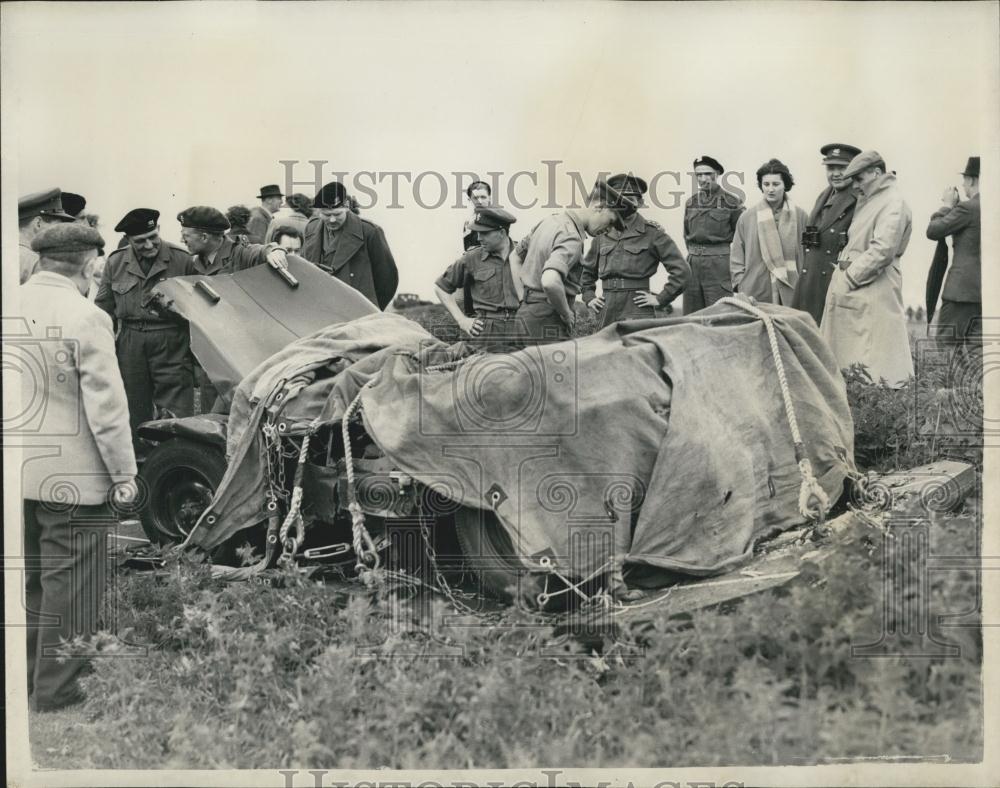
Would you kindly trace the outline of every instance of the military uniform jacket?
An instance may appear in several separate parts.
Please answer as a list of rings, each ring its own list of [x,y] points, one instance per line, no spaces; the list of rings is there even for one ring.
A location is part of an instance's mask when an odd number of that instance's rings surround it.
[[[382,228],[350,211],[335,243],[321,214],[310,218],[305,231],[301,256],[357,290],[382,309],[390,303],[398,285],[398,271]]]
[[[636,213],[626,221],[625,231],[612,230],[592,240],[584,260],[581,283],[583,301],[587,302],[595,298],[596,278],[619,277],[634,279],[647,279],[654,275],[661,262],[668,272],[669,280],[657,297],[661,306],[667,305],[683,291],[690,276],[690,268],[674,242],[659,224]]]
[[[960,302],[981,302],[981,227],[980,198],[978,194],[969,200],[961,202],[951,209],[941,208],[932,215],[927,231],[927,238],[937,241],[953,235],[953,259],[946,278],[942,294],[942,299]]]
[[[489,252],[483,247],[473,247],[454,262],[438,279],[435,284],[447,293],[453,293],[464,287],[467,276],[471,277],[471,294],[474,308],[493,311],[504,309],[517,309],[519,302],[513,281],[508,259],[509,253],[514,247],[511,242],[507,256]]]
[[[856,206],[856,196],[851,188],[837,190],[828,186],[819,196],[808,219],[808,225],[818,227],[820,246],[806,248],[803,269],[797,283],[792,303],[792,307],[809,312],[820,324],[830,278],[836,266],[841,246],[841,233],[846,233],[850,226]]]
[[[100,289],[95,300],[96,305],[112,316],[117,326],[122,321],[143,320],[153,324],[169,325],[169,321],[148,306],[154,286],[169,277],[199,274],[190,252],[174,244],[161,240],[159,251],[148,272],[144,273],[131,245],[127,245],[111,253],[108,257]]]
[[[275,246],[256,244],[245,244],[227,237],[217,251],[211,263],[206,264],[199,255],[193,255],[192,260],[196,273],[208,276],[213,276],[219,274],[229,274],[262,264],[266,262],[267,254]]]
[[[24,446],[22,488],[24,497],[31,500],[96,505],[106,502],[111,484],[124,482],[136,474],[136,463],[129,426],[129,413],[122,377],[119,371],[110,317],[81,295],[72,281],[52,271],[38,271],[21,289],[21,315],[25,333],[18,339],[24,352],[36,357],[37,368],[46,371],[52,384],[38,391],[38,381],[26,375],[21,376],[26,388],[21,391],[26,404],[40,396],[44,398],[44,407],[33,407],[16,442]]]
[[[724,190],[716,184],[708,193],[698,191],[686,201],[684,219],[684,236],[686,244],[712,245],[732,243],[737,221],[744,210],[744,205],[738,196]]]

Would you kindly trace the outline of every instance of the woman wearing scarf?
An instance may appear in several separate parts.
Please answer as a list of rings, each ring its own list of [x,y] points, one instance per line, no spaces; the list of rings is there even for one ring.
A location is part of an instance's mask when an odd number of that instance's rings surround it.
[[[730,267],[733,291],[753,297],[756,301],[786,305],[791,304],[797,280],[803,266],[804,252],[801,242],[802,232],[808,222],[808,216],[802,208],[793,205],[786,196],[794,184],[791,173],[783,163],[776,159],[771,159],[756,171],[757,184],[765,197],[759,204],[743,213],[738,220],[730,252]]]

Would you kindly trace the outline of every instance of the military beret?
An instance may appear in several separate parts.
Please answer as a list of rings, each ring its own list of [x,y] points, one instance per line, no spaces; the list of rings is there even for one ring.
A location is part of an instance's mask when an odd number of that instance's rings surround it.
[[[614,188],[624,193],[632,195],[636,194],[640,195],[648,192],[648,185],[643,179],[630,173],[626,174],[619,174],[612,176],[607,179],[607,183]]]
[[[31,248],[42,256],[53,253],[76,252],[99,248],[104,245],[104,241],[99,232],[85,223],[72,222],[53,225],[44,229],[32,239]]]
[[[261,186],[258,199],[265,199],[271,197],[282,197],[284,196],[279,186],[275,184],[270,185]]]
[[[645,180],[629,173],[627,174],[618,174],[610,177],[607,181],[610,186],[618,190],[632,198],[636,203],[638,207],[644,207],[644,202],[641,196],[648,192],[648,186]]]
[[[160,214],[157,210],[145,208],[137,208],[130,211],[119,221],[114,230],[130,236],[141,235],[148,233],[156,229]]]
[[[66,213],[63,207],[61,190],[57,187],[48,190],[32,193],[19,198],[18,205],[19,220],[40,216],[44,216],[66,221],[74,221],[75,217]]]
[[[884,160],[878,152],[873,150],[869,150],[860,153],[853,157],[841,176],[846,177],[853,177],[865,170],[874,166],[879,166],[884,170],[887,168]]]
[[[860,149],[852,145],[837,143],[832,143],[821,147],[820,152],[824,157],[822,162],[824,165],[831,164],[840,164],[847,165],[856,156],[861,153]]]
[[[725,172],[723,165],[716,159],[710,156],[703,155],[693,161],[693,165],[696,169],[699,166],[707,166],[713,168],[720,176]]]
[[[221,234],[230,229],[231,225],[226,216],[218,209],[208,206],[195,206],[186,209],[177,215],[177,219],[182,227],[194,229],[215,234]]]
[[[71,216],[78,217],[86,206],[86,199],[81,195],[63,191],[61,195],[61,199],[64,211]]]
[[[609,184],[609,182],[603,179],[598,179],[595,184],[592,196],[600,200],[617,212],[623,212],[634,211],[638,206],[634,199],[629,195],[625,194]]]
[[[510,225],[516,222],[516,218],[508,212],[500,208],[491,206],[476,208],[473,219],[469,226],[473,231],[485,232],[500,229],[508,229]]]
[[[313,204],[315,208],[321,208],[330,209],[341,207],[346,202],[347,196],[346,189],[340,182],[334,181],[323,186],[316,195]]]

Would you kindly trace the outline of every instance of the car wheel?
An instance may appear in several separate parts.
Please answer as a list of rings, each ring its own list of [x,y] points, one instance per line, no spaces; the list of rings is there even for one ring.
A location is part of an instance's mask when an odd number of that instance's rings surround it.
[[[467,570],[478,578],[482,589],[506,601],[523,601],[535,606],[538,594],[543,591],[544,581],[538,574],[530,573],[517,556],[512,540],[493,512],[462,507],[455,512],[454,518],[457,540],[467,561]]]
[[[211,501],[226,471],[226,459],[219,450],[210,446],[183,439],[173,439],[160,444],[149,455],[139,471],[139,478],[147,487],[147,502],[141,513],[141,522],[147,537],[154,543],[163,545],[183,542]]]

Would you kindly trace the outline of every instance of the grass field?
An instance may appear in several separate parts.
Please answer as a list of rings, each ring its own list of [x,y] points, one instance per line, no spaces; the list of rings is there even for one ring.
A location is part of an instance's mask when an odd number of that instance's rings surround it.
[[[982,758],[982,650],[977,610],[965,616],[962,627],[947,627],[939,615],[968,612],[980,579],[971,571],[933,572],[927,590],[905,584],[882,615],[887,592],[883,556],[916,570],[920,556],[900,552],[890,523],[783,587],[674,619],[652,610],[644,623],[585,640],[564,635],[554,624],[512,611],[508,627],[448,626],[445,603],[421,597],[408,602],[382,589],[348,598],[290,573],[281,589],[213,580],[204,564],[184,558],[166,576],[122,572],[111,587],[118,639],[109,635],[87,685],[88,701],[68,711],[30,717],[33,758],[41,768],[497,768],[528,765],[647,766],[803,764],[879,756],[929,757],[971,762]],[[867,386],[854,376],[848,382],[860,450],[859,461],[869,468],[911,467],[947,453],[982,464],[974,439],[944,448],[939,435],[956,427],[940,407],[931,433],[924,399],[942,402],[945,380],[928,380],[899,391]],[[982,497],[974,494],[959,510],[928,517],[930,545],[934,554],[977,555]],[[853,648],[878,641],[888,626],[911,622],[914,598],[931,610],[928,635],[897,638],[882,657],[860,657]],[[441,325],[439,308],[427,307],[414,318]],[[127,656],[122,642],[147,648],[143,657]],[[943,644],[955,647],[951,655],[924,653]]]

